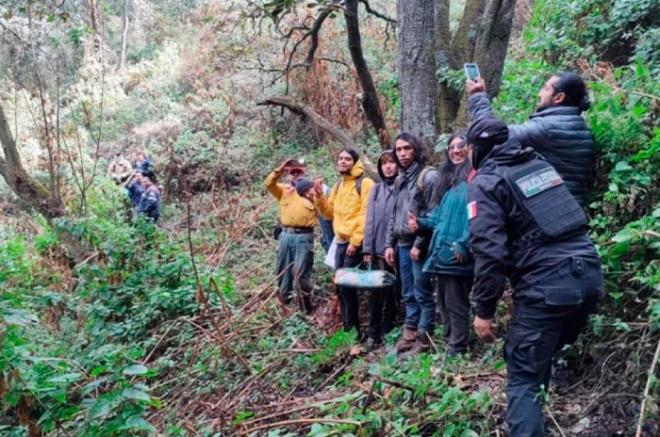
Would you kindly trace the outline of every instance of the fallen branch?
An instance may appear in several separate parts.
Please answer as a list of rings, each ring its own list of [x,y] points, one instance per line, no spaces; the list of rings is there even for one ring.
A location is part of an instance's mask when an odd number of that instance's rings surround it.
[[[263,101],[257,103],[257,106],[265,106],[270,105],[284,107],[297,114],[308,118],[315,126],[334,138],[344,147],[359,150],[360,149],[349,135],[341,129],[334,126],[309,106],[295,100],[289,97],[271,97]],[[378,172],[375,166],[363,152],[361,158],[367,175],[375,180],[379,180]]]
[[[655,373],[656,365],[658,361],[660,354],[660,340],[658,342],[648,375],[646,383],[643,397],[640,408],[640,413],[636,432],[635,437],[639,437],[641,436],[645,414],[646,402],[649,397],[649,394],[653,379],[655,378]]]
[[[264,425],[240,432],[247,435],[256,431],[291,425],[302,424],[327,423],[344,424],[353,425],[360,428],[362,423],[354,420],[341,419],[321,418],[305,418],[301,419],[289,420]]]

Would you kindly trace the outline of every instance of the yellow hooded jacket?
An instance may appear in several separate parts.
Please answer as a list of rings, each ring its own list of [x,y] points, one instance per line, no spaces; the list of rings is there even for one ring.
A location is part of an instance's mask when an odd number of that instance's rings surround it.
[[[336,236],[342,240],[348,242],[354,246],[360,247],[363,241],[369,195],[374,183],[372,179],[364,177],[361,183],[361,194],[357,193],[356,180],[365,173],[363,164],[358,160],[351,171],[350,175],[342,176],[342,180],[332,190],[329,198],[322,196],[316,196],[316,207],[324,218],[333,220],[333,229]]]
[[[280,221],[284,227],[314,227],[317,223],[317,214],[313,203],[307,199],[299,196],[294,187],[289,184],[284,184],[277,182],[282,173],[275,170],[268,175],[264,184],[267,189],[278,201],[280,213]]]

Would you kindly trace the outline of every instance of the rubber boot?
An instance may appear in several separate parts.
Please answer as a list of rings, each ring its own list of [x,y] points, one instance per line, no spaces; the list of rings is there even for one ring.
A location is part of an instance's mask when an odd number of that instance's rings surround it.
[[[420,354],[429,351],[431,346],[430,336],[425,332],[419,332],[416,337],[416,340],[409,352],[410,355]]]
[[[398,355],[406,352],[410,350],[416,342],[416,338],[417,330],[412,328],[405,327],[403,332],[395,347]]]

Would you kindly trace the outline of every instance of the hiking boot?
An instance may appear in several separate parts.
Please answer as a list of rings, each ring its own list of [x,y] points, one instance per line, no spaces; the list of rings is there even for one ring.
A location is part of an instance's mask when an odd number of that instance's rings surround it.
[[[398,355],[404,353],[408,351],[412,348],[416,341],[416,336],[417,332],[416,329],[405,327],[403,332],[395,347]]]
[[[428,333],[424,332],[419,332],[416,337],[416,340],[409,352],[409,355],[413,355],[422,353],[430,351],[431,346],[431,342]]]
[[[368,353],[373,351],[379,348],[381,344],[381,342],[377,339],[370,337],[367,339],[366,346],[366,352]]]

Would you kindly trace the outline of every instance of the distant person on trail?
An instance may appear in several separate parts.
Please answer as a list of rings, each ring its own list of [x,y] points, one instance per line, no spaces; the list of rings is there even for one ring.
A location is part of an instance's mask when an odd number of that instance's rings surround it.
[[[311,313],[312,273],[314,250],[314,227],[317,223],[317,212],[314,206],[314,194],[313,183],[308,179],[303,178],[305,170],[303,165],[291,158],[282,163],[268,175],[265,181],[265,187],[278,202],[279,210],[279,219],[282,227],[278,237],[276,273],[278,277],[279,296],[283,303],[290,304],[295,295],[299,308],[307,313]],[[285,176],[285,183],[277,182]]]
[[[385,270],[395,273],[394,268],[385,262],[384,256],[387,227],[394,208],[394,183],[398,172],[394,152],[386,149],[378,158],[377,166],[381,181],[374,186],[370,193],[364,234],[363,251],[363,259],[364,263],[374,269]],[[393,286],[392,288],[372,291],[369,298],[369,324],[366,350],[371,351],[382,345],[383,336],[393,329],[397,315],[398,299],[397,287]]]
[[[144,193],[143,177],[140,172],[135,172],[129,179],[126,184],[127,193],[131,202],[132,213],[132,217],[134,220],[137,216],[138,206],[140,202],[143,193]]]
[[[152,165],[151,161],[147,154],[143,151],[138,154],[138,157],[135,166],[138,171],[143,174],[147,173],[152,171],[151,165]]]
[[[160,216],[161,204],[161,195],[160,190],[156,183],[155,179],[152,174],[152,178],[144,176],[142,177],[141,181],[144,191],[140,199],[137,209],[137,213],[138,215],[142,214],[155,222],[157,222]]]
[[[119,184],[126,181],[129,177],[133,171],[132,167],[130,163],[121,153],[117,153],[114,158],[110,163],[108,169],[108,173],[115,183]]]
[[[469,226],[466,207],[468,196],[468,177],[473,169],[468,157],[467,138],[465,132],[457,132],[449,138],[443,166],[441,170],[440,187],[437,194],[439,200],[433,199],[432,204],[439,204],[426,217],[418,217],[410,213],[408,226],[415,232],[419,228],[433,231],[428,256],[423,266],[420,280],[424,288],[433,288],[432,280],[437,291],[438,308],[444,325],[444,334],[450,356],[466,352],[469,338],[470,310],[469,294],[473,283],[473,264],[469,250]]]
[[[471,163],[478,171],[469,188],[468,216],[470,223],[470,245],[475,261],[473,301],[475,305],[474,330],[486,343],[494,340],[494,314],[508,277],[513,289],[513,311],[505,345],[505,359],[507,363],[507,392],[508,403],[507,420],[512,436],[544,436],[541,386],[548,390],[553,356],[566,345],[575,341],[601,296],[603,283],[599,256],[587,233],[587,219],[583,210],[555,169],[531,148],[524,148],[515,136],[510,139],[506,123],[486,116],[473,122],[468,131]]]
[[[545,158],[560,174],[568,189],[583,207],[593,178],[594,154],[594,145],[591,133],[581,114],[590,107],[586,84],[578,74],[571,72],[562,72],[551,76],[538,93],[539,102],[535,113],[531,115],[528,121],[521,125],[509,125],[509,135],[524,147],[531,147]],[[469,116],[471,121],[487,116],[493,116],[484,81],[479,77],[476,81],[468,80],[466,86],[468,96]]]
[[[363,165],[356,150],[349,148],[344,148],[338,155],[336,167],[341,177],[340,181],[333,187],[328,198],[323,192],[321,178],[315,179],[316,199],[316,206],[321,215],[328,219],[332,219],[334,232],[337,245],[336,250],[335,265],[337,269],[345,267],[358,267],[362,262],[362,248],[369,196],[375,181],[366,176]],[[340,304],[344,330],[348,331],[355,327],[360,335],[359,319],[359,301],[356,289],[342,286],[339,290]]]
[[[432,289],[419,288],[425,284],[416,282],[421,275],[423,263],[428,246],[430,234],[421,232],[417,234],[408,227],[408,216],[410,212],[418,216],[424,216],[432,206],[432,199],[437,199],[437,191],[439,187],[439,172],[427,164],[429,158],[423,141],[411,134],[403,132],[396,139],[394,148],[395,156],[399,169],[399,174],[395,182],[395,202],[393,214],[389,222],[386,240],[385,259],[391,265],[398,261],[405,312],[404,330],[396,346],[397,353],[409,352],[414,347],[417,352],[430,348],[431,336],[435,327],[436,309]]]

